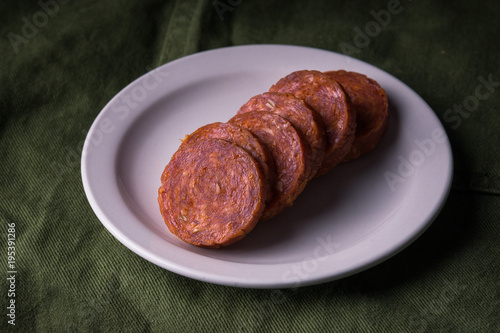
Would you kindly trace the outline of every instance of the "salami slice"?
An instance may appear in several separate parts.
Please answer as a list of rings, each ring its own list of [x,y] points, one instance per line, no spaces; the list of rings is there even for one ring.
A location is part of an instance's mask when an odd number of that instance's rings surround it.
[[[267,198],[271,198],[271,184],[274,184],[276,177],[273,159],[269,152],[250,131],[234,124],[228,123],[216,122],[201,127],[191,134],[187,136],[183,141],[185,145],[197,140],[209,138],[215,138],[222,139],[239,146],[246,150],[258,163],[262,170],[265,178],[266,179],[265,184],[268,193]]]
[[[236,145],[221,139],[203,139],[182,145],[172,158],[162,174],[161,179],[162,184],[158,192],[158,199],[161,213],[170,231],[175,235],[186,242],[203,247],[218,247],[231,244],[242,238],[251,231],[259,220],[265,206],[264,177],[258,164],[247,151]]]
[[[341,84],[351,98],[353,108],[356,113],[356,117],[357,125],[354,140],[351,149],[344,159],[346,161],[354,159],[365,153],[371,151],[379,143],[386,131],[388,122],[388,101],[386,93],[382,87],[374,80],[362,74],[356,72],[341,70],[324,72],[329,76]]]
[[[300,70],[292,73],[281,79],[269,89],[272,92],[285,92],[294,94],[297,97],[302,99],[314,110],[319,113],[323,121],[325,128],[327,143],[326,151],[324,160],[316,175],[321,175],[327,172],[336,165],[341,162],[349,151],[355,134],[356,122],[356,116],[352,108],[349,97],[341,85],[332,79],[327,75],[315,70]]]
[[[289,121],[304,139],[309,148],[309,154],[308,156],[310,169],[308,173],[308,179],[311,179],[316,173],[323,161],[326,145],[326,138],[322,121],[319,115],[305,104],[303,100],[296,97],[292,94],[286,93],[267,92],[253,97],[239,109],[238,114],[253,111],[267,111],[275,113]]]
[[[270,112],[262,111],[253,111],[239,114],[230,119],[229,122],[245,128],[255,135],[264,146],[268,148],[274,160],[275,164],[277,179],[274,185],[274,193],[272,198],[267,204],[262,216],[262,220],[268,219],[276,215],[286,207],[291,206],[296,198],[303,190],[307,182],[307,147],[298,132],[291,124],[291,123],[280,116]]]

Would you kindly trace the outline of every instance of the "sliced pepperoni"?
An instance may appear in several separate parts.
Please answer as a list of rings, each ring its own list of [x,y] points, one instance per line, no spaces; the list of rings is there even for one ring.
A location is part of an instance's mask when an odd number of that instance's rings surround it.
[[[309,157],[308,155],[310,169],[308,175],[308,179],[311,179],[316,173],[324,159],[326,143],[326,138],[322,120],[318,113],[317,113],[307,106],[303,100],[296,97],[292,94],[287,93],[267,92],[253,97],[239,109],[238,114],[254,111],[267,111],[272,112],[288,120],[302,136],[309,147]]]
[[[239,146],[246,150],[258,163],[262,170],[266,180],[265,184],[268,192],[267,198],[271,197],[271,184],[275,183],[276,177],[273,159],[269,152],[250,131],[234,124],[228,123],[216,122],[201,127],[191,134],[187,136],[183,141],[185,145],[197,140],[209,138],[215,138],[222,139]]]
[[[388,100],[385,90],[374,80],[362,74],[356,72],[341,70],[324,72],[329,76],[341,84],[351,98],[353,108],[356,113],[356,118],[357,124],[355,136],[351,149],[344,159],[346,161],[354,159],[365,153],[371,151],[379,143],[387,129],[388,119]]]
[[[336,165],[341,162],[349,151],[354,138],[356,125],[355,114],[352,108],[349,97],[341,85],[325,74],[314,70],[300,70],[292,73],[281,79],[269,89],[272,92],[285,92],[294,94],[297,97],[302,99],[314,110],[321,116],[325,127],[327,142],[326,152],[324,160],[316,175],[321,175],[327,172]]]
[[[262,216],[262,220],[268,219],[276,215],[286,207],[291,206],[296,198],[303,190],[307,182],[307,147],[300,135],[290,122],[280,116],[270,112],[262,111],[253,111],[239,114],[230,119],[229,122],[245,128],[255,135],[264,146],[268,148],[274,160],[277,177],[274,187],[274,193],[272,198],[267,204]]]
[[[231,244],[243,237],[252,230],[260,218],[265,206],[265,194],[264,177],[258,164],[247,151],[236,145],[221,139],[203,139],[182,145],[174,155],[165,169],[161,178],[162,184],[158,192],[158,199],[161,213],[170,231],[185,242],[204,247],[218,247]]]

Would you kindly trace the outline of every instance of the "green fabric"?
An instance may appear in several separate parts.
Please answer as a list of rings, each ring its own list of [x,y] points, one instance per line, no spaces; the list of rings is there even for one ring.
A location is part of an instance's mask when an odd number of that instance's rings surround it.
[[[43,0],[39,1],[4,1],[0,6],[0,185],[0,257],[2,270],[0,331],[40,332],[500,332],[500,86],[499,1],[368,1],[211,1],[108,0],[98,1]],[[288,290],[254,290],[214,285],[186,278],[157,267],[128,250],[106,230],[91,210],[81,184],[80,157],[85,134],[104,105],[130,81],[166,62],[207,49],[253,43],[274,43],[310,46],[352,55],[395,75],[423,97],[441,119],[451,140],[455,161],[453,187],[443,211],[424,235],[404,251],[374,268],[334,282]],[[8,245],[9,225],[15,224],[15,326],[8,324],[9,289]],[[482,80],[490,81],[489,90],[480,90],[482,99],[473,99]],[[356,35],[371,27],[369,44]],[[385,25],[376,31],[375,16]],[[380,12],[392,10],[390,20]]]

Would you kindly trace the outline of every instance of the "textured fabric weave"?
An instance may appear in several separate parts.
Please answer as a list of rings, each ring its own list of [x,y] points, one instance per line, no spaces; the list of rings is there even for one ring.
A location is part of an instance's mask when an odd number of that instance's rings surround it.
[[[432,332],[500,332],[500,112],[500,25],[498,21],[500,1],[446,1],[305,1],[223,0],[211,1],[108,0],[98,1],[43,0],[37,1],[3,1],[0,6],[0,190],[1,332]],[[421,95],[441,119],[453,147],[455,170],[452,191],[440,215],[423,236],[399,254],[374,268],[337,281],[291,290],[256,290],[219,286],[182,277],[151,264],[126,248],[103,227],[88,203],[81,181],[80,160],[85,135],[104,105],[132,80],[164,63],[201,51],[225,46],[263,43],[302,45],[348,54],[377,66],[400,79]],[[15,283],[11,285],[9,263],[9,226],[15,225]],[[15,284],[15,326],[9,323],[10,291]]]

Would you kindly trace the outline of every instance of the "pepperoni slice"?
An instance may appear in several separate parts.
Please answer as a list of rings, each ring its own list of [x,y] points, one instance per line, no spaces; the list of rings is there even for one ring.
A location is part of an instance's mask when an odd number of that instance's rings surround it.
[[[272,198],[266,207],[262,216],[262,220],[268,219],[276,215],[286,207],[291,206],[296,198],[303,190],[307,182],[307,147],[298,132],[291,124],[291,123],[280,116],[270,112],[264,111],[253,111],[239,114],[230,119],[229,122],[245,128],[255,135],[259,140],[270,152],[274,160],[277,177],[274,187],[274,193]]]
[[[294,94],[297,97],[302,99],[314,110],[321,116],[325,127],[327,142],[326,152],[324,160],[316,175],[321,175],[327,172],[336,165],[341,162],[349,151],[355,134],[356,123],[354,110],[352,109],[349,97],[341,85],[332,79],[327,75],[315,70],[300,70],[292,73],[281,79],[268,90],[274,92],[286,92]]]
[[[386,131],[388,122],[388,101],[386,93],[382,87],[374,80],[362,74],[356,72],[341,70],[324,72],[329,76],[341,84],[351,98],[353,108],[356,113],[356,118],[357,124],[355,136],[351,149],[344,159],[346,161],[354,159],[365,153],[371,151],[379,143]]]
[[[268,192],[267,198],[271,197],[271,184],[275,183],[276,177],[273,159],[268,150],[262,146],[258,139],[249,131],[237,125],[229,123],[216,122],[201,127],[191,134],[187,136],[183,141],[185,145],[197,140],[209,138],[215,138],[222,139],[239,146],[246,150],[258,163],[262,170],[266,180],[265,184]]]
[[[221,139],[203,139],[182,145],[174,155],[165,169],[161,178],[162,184],[158,192],[158,199],[161,213],[170,231],[184,241],[201,247],[218,247],[231,244],[242,238],[253,229],[260,218],[265,206],[265,194],[264,177],[258,164],[247,151],[240,147]]]
[[[239,109],[238,114],[254,111],[267,111],[272,112],[284,118],[290,122],[304,139],[309,148],[309,154],[308,156],[310,169],[308,175],[308,179],[311,179],[316,173],[324,159],[326,143],[326,138],[323,125],[321,118],[317,113],[307,106],[303,100],[296,97],[292,94],[287,93],[267,92],[253,97]]]

